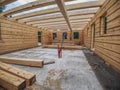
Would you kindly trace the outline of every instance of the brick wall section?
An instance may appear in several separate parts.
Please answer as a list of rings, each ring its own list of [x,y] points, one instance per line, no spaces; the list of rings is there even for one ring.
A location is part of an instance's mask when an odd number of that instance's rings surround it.
[[[95,53],[99,55],[104,61],[112,67],[119,72],[120,72],[120,0],[106,0],[102,7],[101,8],[97,13],[90,23],[89,24],[85,29],[85,41],[84,41],[86,46],[89,48],[95,48]],[[101,21],[100,17],[105,14],[106,12],[107,20],[107,34],[101,34],[101,24],[100,20]],[[91,29],[91,25],[94,24],[95,22],[96,27],[95,34],[95,38],[94,47],[92,46],[93,42],[92,38],[93,36],[93,30]],[[89,28],[89,29],[87,33],[87,28]]]
[[[1,30],[1,34],[0,47],[0,54],[1,54],[13,51],[24,49],[34,47],[38,45],[37,30],[38,32],[37,28],[35,28],[30,26],[24,25],[26,24],[16,23],[18,22],[8,20],[1,18],[0,20],[1,28],[0,26]]]

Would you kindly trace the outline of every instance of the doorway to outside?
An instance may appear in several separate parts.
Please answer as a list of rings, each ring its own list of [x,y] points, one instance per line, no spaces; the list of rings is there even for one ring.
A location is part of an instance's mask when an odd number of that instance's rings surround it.
[[[38,32],[38,45],[41,45],[41,32]]]

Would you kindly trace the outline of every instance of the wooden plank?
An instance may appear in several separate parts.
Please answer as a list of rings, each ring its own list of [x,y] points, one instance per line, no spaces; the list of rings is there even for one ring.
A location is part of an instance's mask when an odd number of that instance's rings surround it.
[[[52,20],[54,19],[47,21],[39,21],[29,22],[25,24],[38,24],[51,23],[62,22],[60,23],[64,22],[63,23],[65,22],[64,18],[62,19],[60,19],[56,20],[58,19]],[[73,23],[76,22],[80,23],[84,22],[88,22],[92,19],[86,19],[78,20],[80,19],[76,19],[74,20],[70,20],[72,24],[73,21]]]
[[[97,49],[96,51],[95,49],[95,53],[101,57],[101,59],[102,57],[104,61],[110,64],[111,67],[117,71],[120,72],[120,64],[116,62],[108,56],[105,55],[101,50]]]
[[[0,57],[0,61],[7,63],[15,64],[22,65],[30,66],[35,67],[43,67],[43,61],[42,60],[38,60],[28,59],[17,58],[5,57]]]
[[[98,10],[95,16],[95,19],[94,17],[90,23],[91,26],[99,17],[101,17],[106,11],[107,13],[107,9],[108,10],[119,0],[106,0],[102,7]]]
[[[119,58],[120,54],[113,52],[112,51],[105,48],[97,45],[96,48],[97,49],[101,50],[106,56],[108,56],[115,61],[120,64],[120,60],[119,62],[120,58],[120,56]]]
[[[0,70],[0,85],[5,88],[9,90],[24,90],[25,86],[26,86],[25,81],[24,79],[11,74],[2,70]]]
[[[62,46],[63,49],[79,49],[77,50],[82,49],[84,48],[81,46]],[[58,45],[43,45],[42,48],[58,48]]]
[[[52,24],[51,23],[41,24],[34,24],[31,26],[44,26],[42,27],[47,26],[53,26],[62,25],[63,26],[64,25],[65,27],[66,23],[57,22]],[[85,25],[89,22],[78,23],[74,23],[76,22],[72,23],[72,26],[77,25]]]
[[[36,76],[35,75],[31,73],[20,69],[7,64],[2,62],[0,62],[0,69],[12,74],[22,78],[26,80],[26,85],[28,86],[33,84],[36,80]]]
[[[26,22],[39,21],[43,21],[55,19],[63,18],[63,16],[59,13],[55,13],[57,14],[51,14],[40,16],[33,17],[29,18],[19,19],[18,22]],[[94,14],[86,15],[81,15],[81,16],[74,14],[76,15],[70,16],[71,21],[72,20],[80,18],[78,19],[91,19],[92,16],[93,18]]]

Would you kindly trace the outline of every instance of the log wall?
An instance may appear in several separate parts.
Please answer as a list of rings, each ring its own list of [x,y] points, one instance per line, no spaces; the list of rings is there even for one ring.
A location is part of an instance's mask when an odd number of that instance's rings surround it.
[[[94,48],[95,48],[95,53],[100,56],[100,57],[104,59],[103,60],[117,71],[120,72],[120,0],[106,0],[102,6],[96,14],[95,16],[87,26],[86,25],[84,36],[85,34],[85,40],[84,42],[87,47],[91,49]],[[107,33],[105,34],[103,33],[101,25],[101,18],[105,13],[107,17]],[[95,37],[93,37],[94,33],[94,30],[92,29],[92,25],[95,24]]]
[[[75,44],[79,45],[83,44],[83,30],[75,30],[73,31],[72,32],[72,40],[70,40],[70,31],[61,31],[51,32],[53,33],[57,33],[57,38],[56,39],[52,39],[53,44],[55,42],[62,42],[62,36],[63,32],[67,32],[67,39],[66,39],[63,41],[67,43],[68,41],[68,43],[71,42]],[[78,39],[74,39],[74,32],[79,32],[79,38]]]
[[[34,27],[28,26],[24,24],[18,23],[17,22],[8,20],[4,18],[0,18],[0,28],[1,32],[0,47],[0,54],[1,54],[13,51],[24,49],[34,47],[38,45],[38,40],[37,33],[38,29]]]
[[[43,29],[41,30],[42,34],[41,41],[42,45],[47,45],[52,43],[52,32],[51,31],[46,29]]]

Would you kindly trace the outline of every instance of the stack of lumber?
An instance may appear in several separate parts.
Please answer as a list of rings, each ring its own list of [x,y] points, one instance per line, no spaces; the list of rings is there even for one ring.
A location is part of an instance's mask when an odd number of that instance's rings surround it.
[[[36,80],[36,76],[35,75],[31,73],[17,68],[2,62],[0,62],[0,86],[1,86],[7,89],[8,90],[23,90],[28,86],[32,85]]]
[[[28,59],[18,58],[4,57],[1,56],[0,59],[0,61],[7,63],[14,64],[22,65],[36,67],[43,67],[44,62],[42,61],[44,60],[38,60]]]
[[[81,46],[62,46],[63,49],[83,49],[83,47]],[[58,48],[58,45],[44,45],[41,47],[46,48]]]

